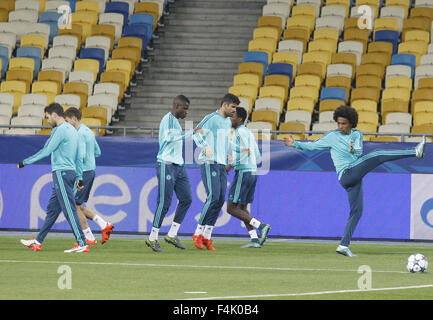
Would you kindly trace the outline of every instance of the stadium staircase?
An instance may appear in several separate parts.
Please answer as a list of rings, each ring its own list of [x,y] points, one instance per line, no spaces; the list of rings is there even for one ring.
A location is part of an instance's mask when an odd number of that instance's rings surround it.
[[[173,98],[180,93],[186,96],[191,100],[190,112],[186,120],[193,120],[195,125],[207,114],[216,110],[221,98],[233,84],[233,76],[237,73],[239,64],[243,58],[244,52],[248,50],[248,43],[251,39],[266,0],[245,0],[241,1],[223,0],[178,0],[170,5],[169,14],[164,17],[164,26],[159,28],[159,38],[153,40],[153,50],[148,52],[148,62],[145,67],[142,74],[137,76],[137,86],[131,89],[130,106],[121,113],[121,121],[115,125],[122,126],[139,126],[149,128],[157,128],[162,117],[171,109]],[[131,130],[126,134],[135,136],[148,135],[149,131]]]

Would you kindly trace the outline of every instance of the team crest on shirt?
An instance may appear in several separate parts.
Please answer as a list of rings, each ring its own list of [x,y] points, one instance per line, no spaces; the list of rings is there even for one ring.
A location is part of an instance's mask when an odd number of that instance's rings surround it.
[[[214,170],[212,173],[212,177],[213,175],[215,177],[217,174]]]
[[[166,180],[171,180],[171,175],[167,175],[166,178]]]

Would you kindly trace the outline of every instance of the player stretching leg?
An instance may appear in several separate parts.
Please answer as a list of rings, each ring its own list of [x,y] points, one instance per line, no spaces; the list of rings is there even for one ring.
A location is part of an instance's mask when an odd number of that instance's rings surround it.
[[[235,129],[232,139],[232,149],[233,159],[232,164],[227,165],[227,172],[234,168],[235,172],[235,176],[229,192],[229,197],[227,207],[227,212],[233,216],[243,221],[251,237],[251,242],[242,248],[261,248],[265,241],[270,228],[270,224],[264,224],[251,216],[247,209],[247,204],[253,202],[257,176],[256,172],[257,168],[257,159],[261,156],[253,134],[244,124],[247,117],[247,112],[242,107],[237,107],[235,115],[231,119],[233,128]],[[253,150],[250,154],[246,154],[240,150],[246,149]],[[261,233],[260,240],[255,229],[259,229]]]
[[[85,151],[81,156],[83,164],[83,180],[84,188],[80,190],[77,190],[75,197],[78,215],[81,223],[83,232],[86,238],[86,243],[89,245],[96,245],[97,241],[94,236],[87,222],[87,219],[91,219],[101,228],[102,238],[101,244],[103,244],[109,239],[114,227],[111,223],[107,222],[101,217],[83,205],[88,201],[88,200],[95,176],[95,169],[96,167],[95,158],[100,156],[101,152],[99,146],[91,129],[81,122],[81,113],[77,108],[71,107],[65,111],[65,120],[77,129],[80,141],[83,145],[81,149]]]
[[[368,173],[384,162],[396,160],[411,157],[423,158],[426,140],[424,135],[421,142],[414,149],[402,150],[378,150],[362,156],[363,148],[363,137],[361,132],[355,129],[358,122],[358,115],[356,110],[348,106],[342,106],[335,110],[333,118],[337,123],[339,129],[328,132],[321,138],[312,142],[302,142],[296,141],[291,137],[285,139],[285,144],[301,150],[305,150],[309,151],[316,150],[330,149],[331,157],[336,168],[338,175],[339,182],[347,192],[350,206],[350,214],[344,230],[343,236],[339,245],[336,250],[337,253],[351,257],[355,256],[349,248],[350,241],[363,212],[363,198],[362,179]]]

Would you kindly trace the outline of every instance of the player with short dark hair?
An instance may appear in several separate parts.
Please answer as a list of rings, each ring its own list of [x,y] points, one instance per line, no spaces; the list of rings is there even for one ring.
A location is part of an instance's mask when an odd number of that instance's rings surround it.
[[[102,217],[96,214],[84,205],[89,199],[90,192],[94,182],[96,165],[95,158],[101,156],[101,151],[94,134],[92,130],[85,125],[81,120],[82,116],[80,110],[74,107],[70,107],[64,112],[65,120],[76,128],[82,148],[81,148],[84,152],[79,155],[81,157],[83,164],[83,180],[84,188],[79,188],[76,193],[75,198],[78,213],[86,240],[87,245],[96,245],[97,241],[94,236],[87,222],[87,218],[93,220],[101,228],[102,238],[101,244],[103,244],[109,239],[114,227],[110,222],[106,222]]]
[[[227,212],[233,216],[243,221],[251,237],[251,242],[242,248],[261,248],[266,239],[268,233],[271,225],[262,223],[251,216],[247,208],[248,204],[253,202],[255,189],[257,180],[257,161],[260,156],[259,150],[253,134],[244,124],[247,117],[247,111],[241,107],[237,107],[235,115],[231,117],[232,125],[234,130],[232,140],[232,163],[227,166],[227,173],[234,167],[235,175],[229,193],[227,208]],[[248,154],[243,153],[241,150],[246,149],[253,150]],[[261,231],[260,241],[257,234],[256,228]]]
[[[194,244],[198,249],[203,249],[204,244],[208,250],[215,250],[211,238],[212,232],[220,211],[225,201],[225,197],[227,186],[227,175],[226,168],[230,143],[231,122],[230,117],[234,115],[236,111],[236,107],[241,103],[238,97],[229,93],[222,98],[220,106],[218,110],[204,117],[197,127],[202,128],[202,133],[195,135],[194,139],[197,145],[202,148],[199,158],[201,176],[207,193],[207,197],[200,216],[197,227],[193,235]]]
[[[88,252],[89,248],[86,244],[85,239],[77,213],[74,196],[74,188],[76,181],[79,188],[84,187],[82,180],[82,161],[79,155],[82,151],[79,142],[78,134],[75,128],[64,120],[63,107],[55,102],[46,107],[44,111],[49,124],[53,127],[51,135],[41,150],[32,156],[21,161],[18,165],[20,169],[27,165],[32,164],[50,155],[51,155],[51,162],[54,187],[47,208],[47,215],[43,225],[36,239],[25,240],[21,239],[21,243],[35,251],[40,251],[42,247],[42,243],[53,225],[57,219],[58,215],[63,211],[65,216],[71,227],[74,235],[77,241],[77,245],[72,249],[63,251],[68,253],[73,252]]]
[[[183,140],[191,136],[200,129],[198,128],[184,132],[183,131],[178,119],[184,119],[187,115],[190,103],[189,99],[183,95],[179,95],[173,99],[172,110],[162,118],[159,129],[159,150],[157,156],[158,199],[152,227],[149,238],[145,240],[146,245],[156,252],[162,252],[158,239],[159,231],[165,216],[171,204],[174,190],[179,201],[171,227],[165,238],[166,242],[180,249],[185,249],[185,247],[178,238],[177,233],[192,202],[190,182],[185,169],[183,155]]]
[[[312,142],[303,142],[295,141],[292,136],[285,139],[285,145],[308,151],[330,149],[331,157],[336,168],[338,175],[339,182],[347,192],[350,206],[350,214],[340,244],[337,248],[336,252],[350,257],[355,256],[349,248],[350,241],[363,212],[363,197],[362,180],[364,176],[382,163],[395,160],[411,157],[423,158],[426,140],[424,135],[421,142],[414,149],[402,150],[378,150],[362,156],[363,150],[363,136],[361,131],[355,129],[358,121],[358,115],[355,109],[348,106],[341,106],[335,110],[333,119],[337,122],[338,129],[328,132],[321,138]]]

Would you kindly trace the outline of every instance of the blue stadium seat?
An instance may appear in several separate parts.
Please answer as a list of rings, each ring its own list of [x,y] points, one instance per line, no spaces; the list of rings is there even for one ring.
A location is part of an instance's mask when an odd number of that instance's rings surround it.
[[[382,41],[389,42],[393,44],[393,54],[396,54],[398,51],[399,37],[399,33],[398,31],[390,30],[378,30],[380,31],[376,31],[374,37],[375,41]]]
[[[100,48],[82,48],[80,51],[79,58],[82,59],[94,59],[99,61],[99,74],[103,72],[104,71],[105,59],[105,53],[104,49]]]
[[[416,64],[416,56],[412,54],[394,54],[392,57],[391,61],[391,65],[406,65],[411,67],[411,77],[413,78],[414,76]]]
[[[8,68],[9,58],[8,54],[9,50],[8,48],[4,46],[0,46],[0,59],[2,59],[2,63],[1,78],[4,79],[6,72]]]
[[[53,38],[58,35],[58,21],[61,16],[62,16],[60,13],[56,12],[41,12],[39,18],[39,23],[44,23],[49,25],[50,26],[50,30],[49,43],[52,44]]]
[[[71,9],[71,12],[75,12],[75,9],[77,0],[65,0],[68,1]]]
[[[339,100],[346,101],[346,91],[344,88],[332,87],[325,87],[327,88],[322,88],[320,94],[320,101],[333,99],[331,100]]]
[[[293,71],[293,67],[291,64],[283,63],[272,63],[268,65],[268,70],[267,74],[269,75],[276,74],[285,75],[289,76],[292,81]]]
[[[41,49],[38,47],[19,47],[18,49],[17,47],[16,57],[25,57],[34,59],[35,62],[34,67],[35,65],[34,72],[34,79],[36,79],[41,66]]]
[[[129,10],[129,4],[125,2],[107,2],[105,8],[105,13],[119,13],[123,15],[124,17],[124,26],[128,24]]]
[[[154,22],[154,18],[153,15],[147,14],[132,14],[129,18],[129,25],[142,25],[147,26],[148,30],[147,40],[152,38],[152,34]]]
[[[122,37],[137,37],[142,39],[142,52],[146,51],[147,46],[150,41],[150,38],[148,38],[149,30],[151,35],[152,31],[152,28],[147,25],[126,25],[123,32]]]
[[[260,51],[248,51],[244,53],[243,62],[255,62],[262,63],[264,67],[264,70],[263,75],[265,76],[267,72],[268,66],[268,55],[266,52]]]

